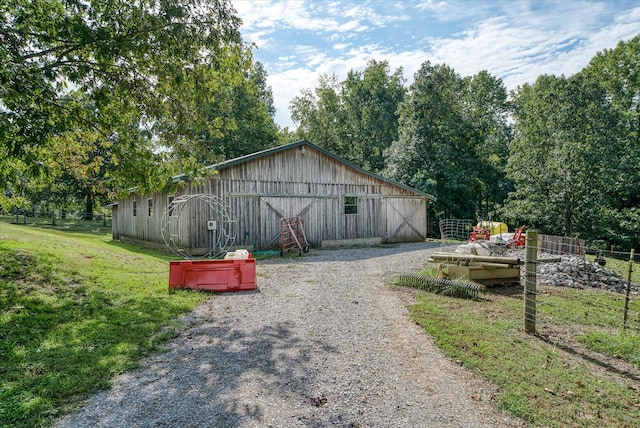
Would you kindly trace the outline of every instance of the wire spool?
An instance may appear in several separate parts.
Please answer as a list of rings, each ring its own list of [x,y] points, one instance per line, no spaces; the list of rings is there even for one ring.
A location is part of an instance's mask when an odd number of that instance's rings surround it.
[[[164,242],[174,254],[181,258],[190,259],[221,258],[235,245],[238,226],[237,221],[229,205],[219,197],[209,194],[179,195],[168,205],[163,214],[161,234]]]

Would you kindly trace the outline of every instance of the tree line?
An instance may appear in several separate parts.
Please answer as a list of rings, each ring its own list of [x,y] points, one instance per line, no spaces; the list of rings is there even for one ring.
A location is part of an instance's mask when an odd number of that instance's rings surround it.
[[[536,81],[508,92],[502,80],[484,70],[472,76],[460,76],[451,66],[424,61],[408,86],[401,69],[391,70],[387,62],[371,60],[363,71],[351,70],[343,81],[333,74],[320,76],[316,87],[305,89],[291,102],[290,111],[296,130],[280,129],[274,122],[275,109],[264,66],[253,58],[252,48],[242,41],[239,18],[228,0],[117,0],[86,2],[59,0],[9,0],[0,9],[0,209],[40,207],[68,210],[73,206],[88,214],[135,186],[140,191],[180,186],[171,178],[181,173],[194,178],[207,173],[203,166],[304,138],[364,168],[438,197],[429,208],[432,218],[481,218],[538,228],[540,232],[580,237],[600,247],[637,248],[640,216],[640,138],[640,35],[595,55],[584,69],[572,76],[541,75]]]
[[[430,209],[432,218],[494,219],[514,226],[525,225],[545,233],[582,238],[603,249],[638,247],[640,218],[640,35],[594,56],[586,67],[572,76],[541,75],[534,83],[522,85],[509,93],[502,81],[484,70],[473,76],[462,77],[450,66],[425,61],[415,74],[413,82],[406,87],[401,68],[392,72],[386,61],[371,61],[362,72],[351,71],[343,82],[335,76],[320,76],[316,88],[305,90],[291,102],[292,117],[297,126],[294,138],[306,139],[324,147],[360,166],[438,197]]]

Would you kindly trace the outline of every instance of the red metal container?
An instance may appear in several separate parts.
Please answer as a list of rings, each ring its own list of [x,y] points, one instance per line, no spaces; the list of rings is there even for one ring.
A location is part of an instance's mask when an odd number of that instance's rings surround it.
[[[248,259],[224,260],[186,260],[170,262],[169,283],[169,290],[176,288],[186,288],[198,290],[216,291],[220,292],[229,291],[256,290],[256,263],[250,254]]]

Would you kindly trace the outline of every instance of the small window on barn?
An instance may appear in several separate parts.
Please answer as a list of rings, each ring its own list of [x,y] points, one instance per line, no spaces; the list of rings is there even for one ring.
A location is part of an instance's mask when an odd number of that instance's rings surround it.
[[[153,216],[153,199],[148,199],[148,216],[151,217]]]
[[[345,197],[344,213],[347,214],[357,214],[357,197],[351,196],[347,196],[349,197]]]
[[[132,202],[133,212],[133,217],[136,217],[137,215],[137,202],[135,201]]]
[[[172,204],[175,198],[175,196],[171,195],[172,196],[168,196],[168,200],[167,207],[169,207],[169,210],[168,215],[171,216],[173,215],[174,207],[170,204]]]

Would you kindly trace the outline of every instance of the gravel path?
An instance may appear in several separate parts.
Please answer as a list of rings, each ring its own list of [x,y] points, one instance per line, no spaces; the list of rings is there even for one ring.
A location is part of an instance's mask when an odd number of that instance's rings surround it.
[[[140,369],[119,376],[112,389],[94,396],[81,411],[60,421],[56,427],[457,427],[492,427],[523,426],[522,422],[496,410],[491,403],[493,387],[443,356],[424,332],[407,318],[407,306],[414,293],[387,285],[398,273],[418,271],[429,253],[439,247],[424,242],[390,247],[329,250],[313,250],[302,258],[275,258],[258,262],[258,291],[221,294],[184,318],[185,328],[160,352],[144,360]]]

